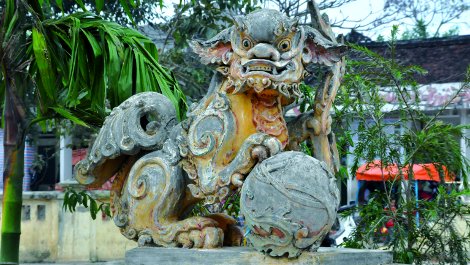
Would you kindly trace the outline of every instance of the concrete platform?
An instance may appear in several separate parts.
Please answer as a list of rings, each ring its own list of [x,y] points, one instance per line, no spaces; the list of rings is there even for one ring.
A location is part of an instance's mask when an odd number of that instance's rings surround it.
[[[251,248],[243,247],[227,247],[220,249],[204,250],[173,248],[164,248],[142,247],[127,251],[125,260],[127,265],[152,265],[156,264],[183,265],[215,265],[222,264],[226,265],[267,264],[291,264],[314,265],[318,264],[331,265],[367,265],[392,264],[392,255],[391,251],[350,249],[340,248],[320,248],[318,252],[314,253],[310,253],[304,252],[298,259],[278,258],[272,258],[258,252]]]

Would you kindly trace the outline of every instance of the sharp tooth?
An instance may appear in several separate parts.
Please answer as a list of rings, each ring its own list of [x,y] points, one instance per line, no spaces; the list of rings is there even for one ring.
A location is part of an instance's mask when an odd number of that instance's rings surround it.
[[[277,75],[278,74],[277,69],[277,67],[273,67],[272,73],[275,75]]]
[[[271,80],[267,78],[263,78],[262,81],[263,86],[265,87],[269,87],[271,84]]]
[[[292,90],[294,94],[298,97],[299,97],[303,94],[302,93],[299,88],[299,85],[297,83],[293,83],[295,84],[292,84]]]
[[[290,94],[289,94],[287,85],[283,83],[282,82],[279,86],[279,92],[282,92],[280,93],[287,97],[290,97]]]
[[[263,87],[255,86],[254,88],[255,92],[259,93],[263,91],[265,89]]]
[[[240,80],[237,80],[234,86],[234,90],[233,90],[232,94],[236,94],[237,93],[241,90],[242,84]]]
[[[227,74],[228,76],[229,71],[229,67],[223,66],[216,68],[217,71],[221,73],[221,74],[226,76]]]
[[[229,78],[227,81],[227,87],[229,87],[233,86],[234,83],[232,79]]]

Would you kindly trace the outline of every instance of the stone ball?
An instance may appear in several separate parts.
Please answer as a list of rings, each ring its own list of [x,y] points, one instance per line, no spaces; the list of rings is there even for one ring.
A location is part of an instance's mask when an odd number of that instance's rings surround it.
[[[248,232],[247,239],[257,250],[272,256],[281,256],[296,257],[301,254],[301,250],[316,251],[324,237],[329,231],[334,222],[339,202],[339,192],[334,175],[329,170],[326,164],[312,157],[300,152],[283,152],[261,162],[254,168],[246,179],[241,191],[241,212],[245,218],[245,225]]]

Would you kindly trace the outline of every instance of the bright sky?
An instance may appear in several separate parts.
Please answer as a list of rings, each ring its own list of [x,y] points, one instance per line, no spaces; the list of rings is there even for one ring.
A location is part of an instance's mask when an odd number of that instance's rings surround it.
[[[331,21],[339,21],[347,18],[350,22],[343,25],[347,27],[353,27],[358,23],[364,24],[364,22],[371,21],[374,17],[379,16],[384,5],[384,0],[357,0],[351,3],[346,4],[339,8],[325,10]],[[390,36],[390,30],[394,24],[400,25],[400,32],[406,31],[406,28],[412,29],[414,23],[410,20],[406,21],[393,21],[392,23],[376,28],[368,32],[362,32],[367,36],[375,40],[379,34],[386,37]],[[459,35],[465,35],[470,34],[470,11],[468,11],[453,23],[442,27],[440,31],[442,33],[447,31],[453,27],[458,26],[459,30]],[[172,3],[179,3],[181,0],[166,0],[165,3],[168,8],[164,8],[163,13],[169,16],[173,15]],[[333,30],[338,34],[341,33],[346,34],[351,30],[347,29],[339,29],[337,28]],[[431,25],[427,32],[433,33],[437,25]],[[271,8],[276,7],[269,3],[266,7]],[[432,14],[428,14],[425,20],[429,19]]]
[[[345,5],[340,8],[332,9],[326,11],[331,21],[332,19],[340,20],[344,18],[351,20],[362,21],[360,20],[370,21],[375,16],[379,15],[383,8],[384,4],[384,0],[359,0]],[[460,18],[453,23],[445,26],[439,32],[445,32],[457,25],[459,29],[459,35],[465,35],[470,34],[470,11],[466,11]],[[395,21],[388,25],[368,33],[365,34],[368,36],[374,38],[380,34],[384,36],[389,36],[392,25],[396,24],[400,26],[402,33],[406,27],[410,28],[414,27],[411,20],[406,21]],[[437,26],[433,25],[429,28],[429,32],[434,32]],[[346,33],[350,30],[336,30],[337,33]],[[430,19],[432,14],[428,14],[425,18],[425,20]],[[353,22],[346,25],[351,27],[356,24]]]

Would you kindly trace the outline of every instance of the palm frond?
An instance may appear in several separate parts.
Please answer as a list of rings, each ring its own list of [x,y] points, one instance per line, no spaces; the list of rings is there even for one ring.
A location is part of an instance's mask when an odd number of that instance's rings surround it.
[[[156,46],[146,37],[136,31],[105,20],[90,13],[83,12],[70,15],[59,19],[38,21],[34,25],[31,43],[32,59],[31,75],[35,78],[38,89],[37,97],[40,102],[39,106],[48,106],[40,109],[42,116],[58,114],[57,110],[67,109],[70,115],[85,113],[95,113],[102,121],[109,111],[135,93],[149,91],[160,92],[169,98],[175,106],[179,119],[183,118],[186,107],[185,98],[174,77],[169,71],[158,63],[158,55]],[[75,117],[80,121],[96,123],[96,118],[86,117]]]

